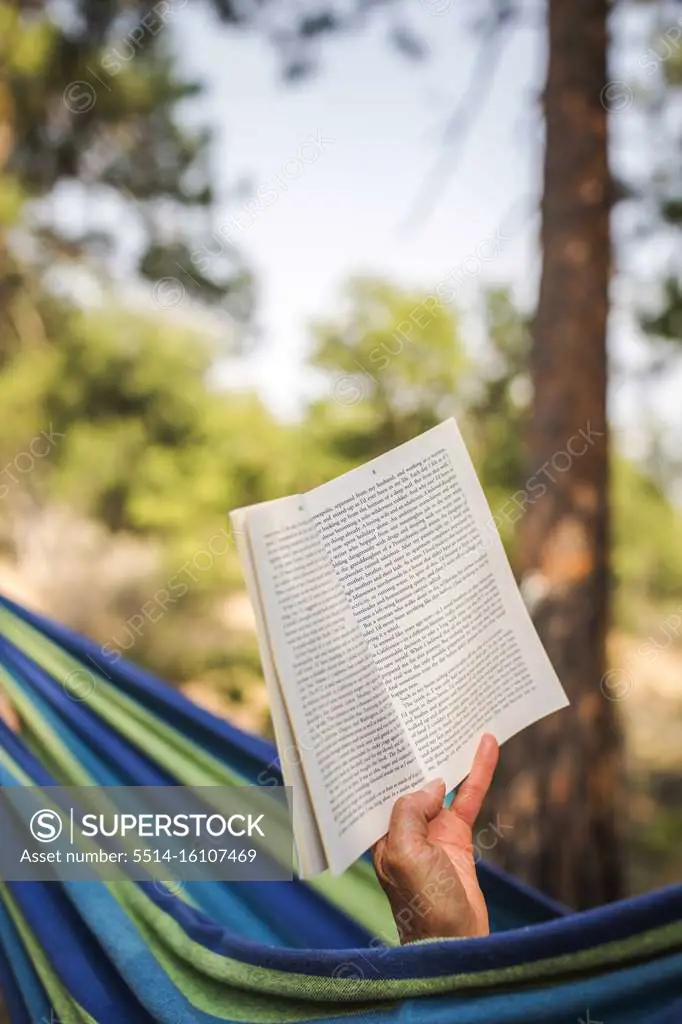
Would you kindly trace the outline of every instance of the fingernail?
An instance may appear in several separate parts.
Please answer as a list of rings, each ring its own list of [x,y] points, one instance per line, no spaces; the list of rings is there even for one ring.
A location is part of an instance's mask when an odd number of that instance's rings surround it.
[[[427,793],[430,796],[440,795],[444,793],[445,785],[444,781],[441,779],[437,779],[432,781],[423,787],[423,791]]]

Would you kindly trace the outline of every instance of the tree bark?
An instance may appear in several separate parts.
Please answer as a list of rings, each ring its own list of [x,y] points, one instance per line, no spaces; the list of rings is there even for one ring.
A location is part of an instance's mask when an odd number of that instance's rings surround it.
[[[548,0],[549,57],[544,102],[546,132],[541,237],[543,263],[531,358],[533,398],[528,435],[528,474],[521,497],[516,495],[519,518],[519,568],[521,584],[542,640],[571,701],[571,707],[545,719],[504,748],[502,777],[492,804],[502,823],[515,826],[495,853],[505,867],[576,909],[614,900],[623,893],[620,848],[622,753],[617,701],[625,694],[605,676],[605,642],[608,619],[609,555],[607,384],[606,340],[610,267],[610,230],[611,182],[607,153],[607,113],[601,99],[606,80],[607,0]]]

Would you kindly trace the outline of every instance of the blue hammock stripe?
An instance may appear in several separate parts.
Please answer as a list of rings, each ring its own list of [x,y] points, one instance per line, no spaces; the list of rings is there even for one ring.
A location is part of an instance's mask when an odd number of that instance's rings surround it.
[[[426,1024],[433,1022],[571,1022],[590,1019],[611,1022],[667,1021],[682,998],[682,885],[576,915],[489,865],[479,864],[479,876],[490,907],[494,933],[484,939],[420,943],[402,948],[387,944],[388,910],[365,859],[341,878],[312,883],[188,883],[181,892],[145,883],[0,883],[0,984],[12,1024],[149,1024],[203,1024],[338,1021]],[[147,672],[123,660],[111,662],[94,642],[0,597],[0,679],[16,701],[24,727],[17,737],[0,722],[0,780],[3,785],[40,784],[178,785],[209,776],[224,784],[244,782],[267,785],[281,778],[274,746],[210,715]],[[96,693],[77,696],[67,686],[74,673],[94,680]]]

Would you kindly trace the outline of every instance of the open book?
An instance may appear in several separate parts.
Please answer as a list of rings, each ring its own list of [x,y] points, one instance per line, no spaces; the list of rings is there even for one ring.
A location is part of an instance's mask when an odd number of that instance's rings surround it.
[[[406,444],[307,493],[240,509],[230,516],[257,623],[259,644],[284,781],[293,791],[293,827],[300,875],[307,878],[324,870],[341,873],[386,832],[396,798],[441,776],[450,790],[467,775],[481,734],[491,731],[501,742],[568,702],[523,604],[487,503],[455,421],[450,419]]]

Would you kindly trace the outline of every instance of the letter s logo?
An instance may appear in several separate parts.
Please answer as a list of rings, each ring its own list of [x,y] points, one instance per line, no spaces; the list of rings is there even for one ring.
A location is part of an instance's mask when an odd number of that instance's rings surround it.
[[[32,816],[29,827],[32,834],[35,839],[40,842],[54,842],[60,835],[63,828],[63,823],[61,817],[57,811],[46,809],[37,812]]]

